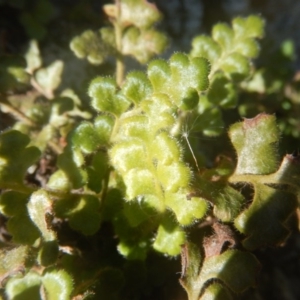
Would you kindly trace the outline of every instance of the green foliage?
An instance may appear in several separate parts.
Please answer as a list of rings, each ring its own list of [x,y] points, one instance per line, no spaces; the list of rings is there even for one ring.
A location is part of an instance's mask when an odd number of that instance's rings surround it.
[[[55,300],[53,299],[65,300],[69,299],[72,291],[72,282],[70,277],[65,271],[61,270],[57,271],[52,271],[50,270],[41,275],[32,271],[28,273],[22,278],[12,278],[8,281],[6,289],[7,296],[11,299],[40,299],[42,295],[41,294],[45,292],[47,299]]]
[[[100,215],[98,211],[99,209],[99,200],[95,197],[88,195],[85,196],[68,198],[69,199],[61,199],[56,203],[55,208],[56,215],[60,217],[69,219],[69,223],[72,228],[81,232],[86,235],[91,235],[97,232],[100,226]]]
[[[253,119],[246,120],[242,123],[238,123],[231,126],[230,131],[230,138],[237,152],[238,158],[237,168],[235,172],[238,174],[269,174],[275,171],[278,165],[277,153],[277,149],[276,145],[279,139],[279,132],[275,122],[275,117],[271,117],[267,115],[260,115]],[[255,140],[256,144],[253,144],[253,140]]]
[[[7,299],[142,299],[156,285],[164,285],[166,273],[179,271],[160,268],[163,256],[176,258],[181,252],[182,260],[181,284],[187,292],[189,300],[218,299],[232,299],[254,285],[260,264],[251,251],[284,243],[289,234],[288,219],[296,211],[299,188],[299,155],[286,155],[281,162],[278,150],[280,132],[274,115],[262,113],[237,123],[227,119],[223,112],[228,109],[247,110],[247,106],[240,106],[239,94],[257,88],[256,82],[264,71],[255,71],[252,61],[259,53],[258,39],[263,36],[264,21],[258,16],[236,17],[230,25],[220,23],[213,27],[211,36],[198,36],[193,40],[191,54],[175,53],[167,60],[158,58],[150,62],[145,71],[131,71],[124,77],[124,56],[131,55],[141,63],[145,63],[165,49],[167,38],[154,29],[154,24],[161,19],[161,15],[154,5],[142,0],[122,0],[116,4],[105,5],[104,10],[113,26],[94,31],[88,30],[71,41],[70,47],[79,58],[86,58],[93,64],[101,64],[109,55],[116,58],[116,78],[99,76],[90,81],[87,91],[90,100],[91,112],[82,110],[81,100],[70,88],[61,92],[60,86],[64,63],[58,59],[44,68],[37,41],[32,41],[25,57],[27,62],[10,58],[0,62],[1,82],[1,110],[14,116],[17,120],[13,127],[0,133],[0,212],[6,219],[6,228],[12,240],[3,242],[3,248],[0,253],[2,287]],[[236,154],[227,151],[225,144],[218,147],[214,165],[205,153],[205,143],[190,142],[185,127],[206,136],[219,136],[228,122],[230,126],[228,134]],[[31,87],[33,96],[17,98],[17,93]],[[282,51],[288,56],[293,52],[287,45]]]
[[[2,133],[0,137],[0,184],[1,188],[26,188],[23,183],[26,172],[29,167],[38,159],[40,155],[40,151],[35,147],[27,147],[30,141],[29,137],[15,130],[9,130]]]
[[[30,76],[26,73],[24,69],[26,65],[25,59],[19,56],[15,56],[1,55],[0,58],[0,76],[1,80],[0,87],[0,92],[3,93],[9,92],[15,90],[25,90],[28,86],[30,80]]]
[[[23,271],[24,267],[24,260],[25,262],[28,255],[28,250],[29,250],[27,246],[19,246],[8,251],[4,249],[1,249],[0,256],[1,261],[0,268],[0,274],[1,282],[2,282],[7,279],[11,276],[14,276]]]
[[[115,47],[113,38],[111,40],[111,35],[115,33],[109,28],[103,28],[98,31],[100,32],[95,32],[91,30],[84,31],[80,36],[77,36],[71,41],[70,46],[71,49],[75,54],[78,58],[83,58],[87,57],[87,60],[91,63],[96,65],[103,63],[105,57],[113,52]]]
[[[28,194],[23,194],[13,191],[7,191],[1,195],[0,201],[1,205],[1,212],[10,218],[7,224],[8,229],[13,238],[14,242],[18,244],[32,245],[37,240],[39,236],[39,232],[32,221],[28,215],[28,210],[26,205],[28,201]],[[20,223],[22,225],[20,228]]]
[[[90,30],[85,31],[79,36],[74,37],[70,44],[70,48],[78,58],[86,58],[91,63],[97,65],[103,63],[106,58],[110,55],[124,56],[128,55],[133,57],[141,63],[146,64],[153,56],[163,52],[167,44],[167,39],[164,34],[154,29],[154,24],[161,20],[161,15],[154,5],[142,0],[124,0],[117,4],[105,4],[104,11],[112,24],[116,28],[115,32],[111,27],[102,28],[97,32]]]
[[[208,116],[210,122],[214,121],[212,125],[213,129],[211,131],[207,125],[203,126],[205,129],[203,131],[205,135],[218,135],[221,131],[215,128],[222,128],[221,108],[226,109],[235,107],[237,105],[238,93],[238,87],[241,81],[249,77],[251,73],[251,59],[255,58],[259,52],[259,46],[256,39],[262,38],[264,30],[264,23],[262,19],[257,16],[250,16],[246,18],[237,17],[232,22],[232,27],[226,24],[220,23],[215,25],[212,30],[212,36],[201,35],[194,38],[192,42],[192,49],[190,53],[190,57],[204,57],[208,59],[210,63],[211,69],[209,76],[210,82],[210,87],[206,95],[207,101],[203,100],[205,104],[202,109],[204,115]],[[219,124],[219,127],[214,125]]]
[[[249,287],[255,285],[255,275],[259,267],[259,263],[253,255],[249,253],[236,250],[228,250],[221,254],[212,256],[207,258],[201,263],[201,255],[194,245],[188,245],[184,255],[188,257],[186,263],[184,274],[182,274],[181,285],[187,290],[189,299],[206,299],[210,294],[212,299],[221,299],[221,294],[225,295],[226,299],[232,299],[229,291],[240,293]],[[217,279],[221,282],[218,285],[206,283],[213,279]],[[243,264],[243,268],[239,267]]]

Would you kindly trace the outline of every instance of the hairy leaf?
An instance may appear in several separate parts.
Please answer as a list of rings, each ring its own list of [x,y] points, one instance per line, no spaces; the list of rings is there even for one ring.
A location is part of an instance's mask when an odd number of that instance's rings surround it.
[[[29,248],[26,246],[21,246],[11,249],[1,249],[0,254],[0,281],[2,285],[8,277],[12,277],[19,273],[21,273],[24,271],[25,267],[26,260],[28,255]]]
[[[144,0],[121,0],[121,21],[124,27],[129,24],[133,24],[139,28],[148,28],[161,19],[161,15],[154,4],[148,2]]]
[[[73,288],[72,279],[68,273],[67,273],[63,270],[55,270],[47,272],[46,272],[41,279],[43,285],[45,289],[47,295],[47,299],[52,300],[66,300],[70,299],[72,290]]]
[[[250,250],[252,250],[269,245],[278,244],[285,240],[289,233],[288,229],[284,226],[284,222],[288,217],[297,207],[297,200],[296,195],[288,192],[275,189],[258,183],[254,185],[254,195],[253,202],[248,209],[247,209],[235,219],[235,225],[239,231],[243,233],[247,236],[243,242],[244,247]]]
[[[168,41],[166,36],[162,33],[153,29],[141,30],[135,27],[129,27],[125,32],[122,39],[122,51],[124,55],[130,55],[137,59],[141,63],[145,64],[155,55],[161,54],[167,46]]]
[[[94,196],[88,195],[77,196],[73,195],[75,196],[64,199],[60,199],[55,202],[54,210],[59,217],[68,218],[70,226],[75,230],[81,232],[85,235],[91,235],[95,234],[100,227],[101,217],[99,210],[100,203],[98,198]]]
[[[46,191],[40,190],[32,194],[27,205],[28,213],[31,220],[32,220],[39,230],[42,236],[45,241],[52,241],[56,239],[56,237],[54,233],[50,228],[49,230],[49,225],[47,221],[47,215],[50,215],[52,212],[52,202],[49,196]]]
[[[185,233],[182,228],[180,228],[172,218],[172,215],[166,214],[158,228],[157,234],[154,241],[153,248],[158,251],[164,253],[171,256],[175,256],[179,254],[181,250],[181,245],[184,244],[186,237]]]
[[[259,263],[253,255],[249,253],[236,250],[228,250],[219,255],[215,255],[205,259],[202,261],[199,249],[195,244],[188,243],[182,248],[183,271],[180,282],[187,292],[190,300],[198,300],[201,294],[206,294],[215,292],[219,290],[219,288],[215,290],[206,286],[207,283],[215,279],[217,279],[228,288],[235,293],[240,293],[255,284],[255,277],[259,267]],[[228,292],[223,291],[228,296]],[[205,291],[208,287],[208,292]],[[213,296],[217,296],[215,293]]]
[[[252,119],[245,119],[243,123],[237,123],[231,126],[229,133],[232,142],[237,152],[238,160],[237,168],[235,172],[237,174],[269,174],[275,171],[278,166],[277,145],[279,137],[279,131],[276,125],[274,116],[265,114],[261,114]]]
[[[14,191],[7,191],[2,194],[0,200],[0,204],[1,212],[6,216],[10,217],[7,223],[7,228],[9,232],[12,236],[15,243],[27,245],[32,245],[38,239],[40,235],[39,231],[28,215],[28,211],[26,205],[28,201],[28,195],[19,193]]]
[[[118,116],[127,110],[130,104],[129,100],[121,94],[117,92],[117,87],[116,83],[113,79],[109,78],[97,77],[91,83],[88,90],[88,94],[92,99],[92,105],[95,109],[99,111],[108,112]]]
[[[24,177],[28,168],[37,160],[40,155],[39,150],[35,147],[27,147],[30,141],[29,137],[15,130],[8,130],[0,133],[0,186],[3,188],[14,188],[18,186],[22,187],[23,183]]]
[[[40,289],[41,279],[39,274],[35,272],[32,271],[28,273],[23,277],[21,278],[14,277],[16,278],[11,278],[8,282],[5,290],[7,295],[9,299],[14,299],[18,300],[25,299],[31,299],[36,300],[40,299]]]
[[[88,30],[84,31],[81,35],[74,37],[70,43],[70,47],[77,57],[82,59],[85,58],[92,64],[97,65],[101,64],[109,54],[113,54],[115,52],[114,37],[114,31],[109,28],[103,28],[97,32],[97,31]]]

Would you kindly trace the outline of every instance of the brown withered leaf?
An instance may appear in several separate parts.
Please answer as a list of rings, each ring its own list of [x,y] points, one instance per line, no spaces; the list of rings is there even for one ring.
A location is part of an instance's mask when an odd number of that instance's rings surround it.
[[[235,234],[231,228],[227,225],[223,224],[219,222],[215,222],[211,225],[215,233],[210,236],[204,238],[203,248],[204,246],[205,257],[208,258],[215,255],[218,255],[225,251],[226,249],[235,247],[237,243],[236,239]]]

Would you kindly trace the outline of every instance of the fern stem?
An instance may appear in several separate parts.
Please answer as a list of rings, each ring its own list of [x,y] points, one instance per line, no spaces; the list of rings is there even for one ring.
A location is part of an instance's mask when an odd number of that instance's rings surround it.
[[[15,117],[17,120],[22,121],[28,125],[32,127],[36,127],[36,123],[27,116],[21,111],[17,108],[13,106],[5,99],[0,99],[0,107],[3,107],[6,111],[8,113]]]

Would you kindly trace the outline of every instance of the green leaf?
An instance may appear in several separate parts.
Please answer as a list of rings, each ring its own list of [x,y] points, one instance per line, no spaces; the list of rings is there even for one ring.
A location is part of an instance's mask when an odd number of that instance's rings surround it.
[[[154,175],[151,171],[147,169],[133,168],[126,173],[123,178],[126,186],[126,198],[130,200],[142,195],[152,194],[155,190],[155,179]]]
[[[246,18],[238,17],[236,17],[232,22],[233,30],[234,30],[236,38],[243,38],[247,37],[258,38],[262,38],[264,35],[264,29],[265,25],[264,21],[261,17],[253,15],[250,16]]]
[[[259,263],[254,256],[250,253],[237,250],[228,250],[219,255],[215,255],[202,260],[198,246],[192,243],[188,243],[182,247],[182,255],[183,271],[180,282],[187,292],[189,300],[198,300],[202,291],[204,290],[204,295],[210,293],[214,293],[215,288],[220,289],[220,287],[211,288],[207,284],[213,280],[217,280],[222,284],[235,293],[240,293],[250,287],[255,285],[255,278],[260,266]],[[228,293],[223,289],[223,293],[229,297]],[[217,296],[215,293],[213,299]]]
[[[94,196],[88,195],[77,196],[73,196],[65,199],[60,199],[56,201],[54,206],[54,210],[58,216],[64,218],[68,218],[69,222],[71,228],[84,234],[85,235],[92,235],[96,233],[100,227],[101,220],[100,209],[100,203],[98,198]]]
[[[31,245],[39,238],[40,234],[37,228],[29,217],[26,205],[28,201],[28,195],[19,193],[14,191],[7,191],[1,195],[0,202],[0,206],[2,213],[10,217],[7,223],[7,228],[9,232],[13,237],[13,241],[20,244]]]
[[[68,88],[66,89],[65,89],[60,93],[60,97],[72,99],[73,105],[74,107],[71,112],[70,110],[68,113],[69,116],[76,117],[78,116],[84,119],[90,119],[92,116],[91,112],[85,111],[84,110],[82,106],[82,101],[78,96],[72,89]]]
[[[40,234],[37,228],[29,217],[26,205],[28,201],[28,195],[19,193],[14,191],[7,191],[1,195],[0,200],[0,208],[2,213],[10,217],[7,223],[7,228],[9,232],[13,237],[13,241],[20,244],[31,245],[39,238]]]
[[[0,55],[0,73],[1,77],[0,84],[0,92],[4,93],[16,90],[18,91],[22,91],[26,90],[29,86],[30,79],[30,75],[25,71],[26,66],[26,62],[24,58],[20,56],[6,55]]]
[[[237,191],[221,180],[216,182],[210,181],[203,179],[198,179],[197,183],[197,187],[201,190],[201,196],[208,200],[212,202],[214,206],[213,209],[214,214],[216,217],[224,222],[229,222],[233,220],[240,212],[245,201],[243,195]]]
[[[117,116],[121,115],[121,114],[127,110],[130,104],[129,100],[127,99],[121,94],[117,92],[117,86],[115,81],[111,78],[96,77],[91,83],[88,90],[88,94],[93,99],[91,104],[96,111],[109,112]]]
[[[156,135],[155,140],[151,143],[150,147],[150,151],[153,161],[157,161],[162,165],[167,166],[180,160],[181,154],[182,154],[179,147],[177,142],[174,138],[169,135],[164,131],[162,131],[162,132]]]
[[[8,282],[6,286],[6,293],[9,299],[13,299],[17,300],[28,299],[37,300],[41,299],[41,284],[45,289],[47,299],[52,300],[66,300],[70,299],[71,294],[72,290],[72,280],[70,276],[63,270],[51,270],[53,271],[48,271],[42,276],[32,271],[28,273],[22,278],[11,278]]]
[[[200,99],[198,106],[198,111],[199,117],[197,114],[197,118],[193,126],[193,130],[196,132],[203,132],[204,135],[209,136],[218,136],[223,130],[224,126],[220,109],[210,102],[206,96],[202,96]]]
[[[109,169],[108,162],[108,158],[106,153],[102,152],[97,152],[93,157],[91,164],[87,169],[88,177],[88,186],[89,188],[97,193],[99,193],[102,189],[103,182],[102,182],[106,177],[108,173],[108,167]]]
[[[54,190],[60,190],[64,192],[67,192],[72,189],[72,184],[69,179],[66,173],[61,170],[58,170],[51,175],[47,183],[47,187]]]
[[[120,189],[114,188],[112,188],[108,190],[105,202],[105,205],[103,205],[100,212],[101,214],[101,219],[104,221],[111,221],[115,215],[119,213],[123,208],[124,203],[123,198],[123,196]]]
[[[279,131],[276,125],[275,116],[265,114],[261,114],[252,119],[244,119],[243,122],[232,125],[229,132],[230,138],[237,152],[238,160],[237,167],[235,173],[238,174],[269,174],[277,170],[278,162],[277,144],[279,139]]]
[[[71,135],[72,145],[77,148],[81,150],[84,154],[90,154],[95,151],[96,151],[100,144],[100,140],[95,128],[94,128],[93,124],[87,122],[83,122],[79,124],[79,125],[72,133]]]
[[[126,202],[123,205],[124,209],[123,210],[124,215],[127,219],[129,224],[131,227],[135,227],[139,225],[150,218],[157,215],[157,211],[146,202],[148,201],[142,201],[145,199],[141,199],[143,200]]]
[[[7,295],[9,299],[20,300],[25,299],[40,300],[40,290],[41,278],[39,274],[32,271],[32,272],[27,273],[24,277],[20,278],[11,278],[8,282],[5,288],[6,294]]]
[[[300,170],[299,165],[299,155],[287,154],[283,159],[283,160],[279,168],[276,173],[269,175],[273,180],[274,182],[279,183],[285,184],[291,186],[293,189],[293,191],[298,191],[299,187]]]
[[[64,174],[60,172],[53,174],[54,178],[50,181],[52,186],[57,187],[55,188],[66,190],[69,186],[75,189],[82,187],[87,181],[87,176],[86,172],[82,167],[84,164],[84,157],[79,149],[71,149],[68,147],[66,147],[61,155],[59,155],[57,164],[58,166]],[[61,183],[59,182],[60,178],[62,181]]]
[[[221,184],[214,186],[212,195],[214,204],[214,215],[218,218],[224,222],[228,222],[233,220],[237,215],[240,211],[245,200],[241,193],[237,191],[229,186],[224,186]]]
[[[136,105],[149,96],[152,92],[152,87],[150,82],[145,73],[138,71],[133,71],[128,74],[127,73],[126,79],[122,86],[122,92],[127,99],[128,99]]]
[[[49,121],[50,124],[57,128],[61,127],[65,125],[69,122],[69,118],[68,113],[72,111],[74,107],[74,104],[72,99],[68,97],[58,97],[52,100],[51,111]]]
[[[213,256],[206,259],[203,264],[200,275],[203,284],[208,280],[212,278],[217,278],[224,282],[228,287],[236,293],[240,293],[250,287],[255,285],[255,280],[256,274],[260,267],[259,263],[255,257],[251,253],[234,250],[228,250],[220,255]],[[241,265],[244,268],[240,268]]]
[[[36,69],[39,69],[42,65],[42,60],[41,58],[39,49],[38,44],[36,40],[31,40],[29,44],[29,47],[25,55],[25,58],[27,62],[27,70],[29,73],[33,73]]]
[[[184,243],[186,238],[184,230],[178,226],[177,222],[174,221],[173,217],[169,214],[165,214],[158,228],[154,243],[153,244],[153,248],[157,251],[166,254],[170,256],[175,256],[179,254],[181,250],[181,245],[185,244]]]
[[[182,270],[181,274],[180,283],[186,291],[188,295],[188,300],[199,300],[200,292],[203,286],[199,286],[197,281],[199,280],[198,278],[200,270],[200,266],[202,265],[203,259],[202,255],[200,251],[199,247],[192,243],[188,242],[181,245],[181,258]]]
[[[114,138],[116,138],[120,141],[125,140],[123,141],[128,141],[128,138],[133,138],[134,140],[139,139],[146,141],[147,141],[149,137],[149,133],[150,129],[148,117],[144,115],[138,114],[140,115],[134,115],[124,116],[122,119],[122,124],[119,128],[118,136]]]
[[[0,252],[0,279],[3,285],[3,280],[7,279],[6,278],[14,276],[20,272],[22,272],[25,267],[26,260],[28,256],[29,248],[26,246],[20,246],[9,250],[7,249],[1,249]]]
[[[124,33],[122,39],[122,53],[125,55],[131,55],[136,59],[142,64],[146,64],[154,55],[161,54],[167,46],[168,41],[166,36],[162,33],[153,29],[145,29],[141,30],[135,27],[129,27]]]
[[[149,80],[150,80],[153,87],[154,92],[159,93],[157,92],[166,93],[166,89],[165,88],[171,74],[170,68],[167,62],[162,59],[158,59],[151,61],[148,66],[147,73]]]
[[[117,144],[110,150],[109,154],[111,158],[112,164],[116,170],[122,174],[126,173],[130,170],[134,168],[141,168],[145,167],[147,154],[145,147],[141,141],[130,141],[124,142]]]
[[[226,78],[223,74],[217,73],[213,78],[212,83],[211,81],[210,87],[207,93],[207,97],[208,101],[223,108],[234,108],[237,104],[237,95],[236,88],[230,80]]]
[[[52,212],[52,201],[46,191],[42,190],[38,190],[32,194],[27,205],[28,213],[31,220],[32,220],[39,230],[42,236],[45,241],[52,241],[56,239],[56,236],[54,232],[50,229],[49,230],[49,225],[47,221],[47,215],[50,215]]]
[[[58,256],[59,252],[58,244],[57,240],[53,240],[49,241],[43,242],[39,250],[38,257],[37,259],[40,265],[47,267],[48,266],[55,264],[57,261]]]
[[[173,211],[179,223],[184,226],[192,224],[196,220],[203,218],[207,212],[208,206],[207,202],[203,199],[198,197],[191,197],[190,200],[188,194],[174,193],[166,193],[165,198],[166,205]]]
[[[249,61],[246,57],[241,54],[237,53],[231,53],[233,54],[229,54],[226,58],[221,61],[220,68],[234,80],[236,81],[240,81],[246,78],[250,73],[250,65]]]
[[[289,230],[285,227],[284,223],[293,211],[294,212],[297,206],[297,198],[294,194],[284,191],[279,190],[259,183],[254,184],[254,196],[252,204],[236,218],[234,224],[239,231],[247,236],[243,242],[244,247],[252,251],[258,248],[270,245],[279,244],[285,240],[289,234]]]
[[[110,115],[101,115],[97,117],[96,117],[94,121],[94,125],[97,136],[97,139],[99,139],[99,143],[102,144],[106,145],[109,144],[110,139],[113,128],[115,123],[115,119]]]
[[[13,240],[15,243],[27,245],[33,245],[40,236],[40,234],[31,220],[29,219],[27,210],[23,209],[19,213],[15,215],[10,219],[9,220],[7,224],[7,228],[9,232],[13,236]]]
[[[73,287],[72,279],[68,273],[63,270],[53,270],[51,271],[46,271],[46,272],[41,279],[43,285],[45,289],[47,296],[47,300],[68,300],[71,298],[71,294]]]
[[[64,65],[63,61],[59,60],[56,60],[46,68],[39,69],[35,74],[35,78],[38,83],[41,87],[49,96],[53,94],[53,93],[61,83],[61,76],[63,71]]]
[[[201,300],[234,300],[233,296],[232,295],[225,286],[222,285],[218,283],[212,283],[206,288],[202,296],[201,295]]]
[[[146,237],[147,238],[135,238],[133,242],[133,240],[125,239],[121,239],[119,244],[117,248],[121,255],[125,256],[127,259],[132,260],[145,260],[147,256],[148,252],[150,248],[150,239]]]
[[[154,4],[148,2],[144,0],[121,0],[121,15],[120,17],[122,25],[125,26],[132,24],[139,28],[148,28],[161,19],[161,15],[159,11]]]
[[[240,39],[235,45],[235,51],[236,51],[246,57],[251,58],[255,58],[258,56],[260,48],[257,42],[254,40],[250,38],[243,38],[245,39]]]
[[[45,125],[40,132],[36,135],[35,139],[31,141],[30,146],[34,146],[38,148],[41,152],[44,152],[45,151],[47,146],[48,146],[48,142],[56,138],[57,136],[57,130],[50,124],[46,125]]]
[[[212,38],[218,43],[219,43],[223,50],[229,50],[232,44],[234,36],[233,30],[227,24],[223,23],[219,23],[219,24],[214,25],[212,31]]]
[[[148,69],[148,76],[153,86],[154,92],[160,92],[168,94],[175,104],[183,110],[187,110],[195,108],[199,100],[199,92],[206,90],[208,87],[208,75],[210,71],[209,62],[204,58],[190,58],[186,55],[181,53],[176,53],[169,59],[169,65],[161,60],[157,60],[150,63]]]
[[[179,189],[188,187],[190,181],[191,175],[190,169],[183,163],[181,162],[175,162],[167,166],[165,165],[158,164],[157,169],[157,173],[156,175],[161,184],[163,189],[167,192],[177,192]]]
[[[201,35],[196,37],[195,37],[192,42],[192,47],[191,54],[189,54],[193,57],[203,57],[207,59],[212,63],[214,62],[220,57],[221,53],[221,49],[219,44],[210,37],[205,35]]]
[[[106,28],[102,28],[99,32],[88,30],[84,31],[81,35],[74,37],[70,43],[70,47],[77,57],[82,59],[85,58],[92,64],[97,65],[102,64],[105,59],[109,54],[113,54],[115,50],[114,47],[114,41],[108,38],[108,30],[110,37],[114,37],[114,31]]]

